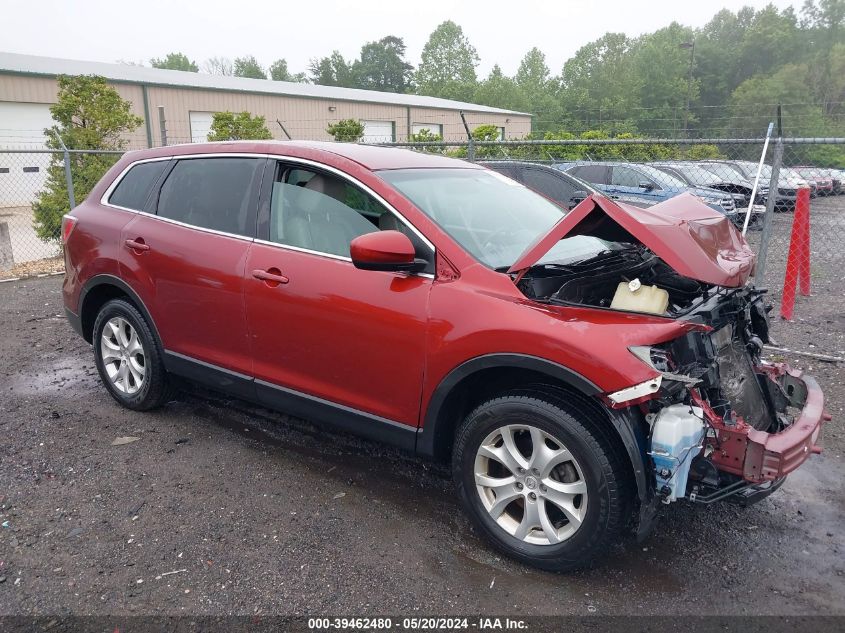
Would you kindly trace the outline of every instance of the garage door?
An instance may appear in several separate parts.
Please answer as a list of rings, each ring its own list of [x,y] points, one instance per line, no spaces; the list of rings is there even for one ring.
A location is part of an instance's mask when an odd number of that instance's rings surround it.
[[[190,129],[192,142],[207,142],[213,119],[213,112],[191,111],[189,114]]]
[[[394,121],[362,121],[364,129],[363,143],[373,143],[390,142],[394,140]]]
[[[50,154],[0,154],[0,207],[29,206],[43,186],[46,179],[46,171],[50,161]],[[44,130],[54,124],[48,104],[0,102],[0,149],[45,149],[45,139]]]
[[[412,123],[412,134],[419,134],[423,129],[428,130],[431,135],[437,135],[442,137],[442,124],[432,123]]]

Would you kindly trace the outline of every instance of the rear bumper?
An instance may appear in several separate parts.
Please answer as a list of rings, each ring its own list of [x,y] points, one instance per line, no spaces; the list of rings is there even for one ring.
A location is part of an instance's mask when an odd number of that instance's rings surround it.
[[[823,423],[830,420],[831,416],[824,409],[824,396],[815,379],[790,368],[784,364],[769,364],[759,367],[760,372],[771,382],[770,389],[775,396],[785,398],[789,406],[802,409],[790,426],[778,433],[769,433],[755,429],[741,420],[729,425],[717,417],[709,420],[715,431],[714,437],[710,438],[710,444],[713,448],[711,460],[719,470],[737,475],[748,482],[759,483],[777,480],[796,470],[812,454],[821,452],[821,448],[816,445]]]

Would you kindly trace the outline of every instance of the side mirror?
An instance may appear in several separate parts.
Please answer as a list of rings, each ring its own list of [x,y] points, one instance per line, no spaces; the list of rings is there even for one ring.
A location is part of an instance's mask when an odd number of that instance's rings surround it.
[[[425,260],[415,258],[415,249],[410,239],[403,233],[393,230],[385,230],[365,234],[353,239],[350,244],[350,256],[355,267],[364,270],[370,270],[396,272],[418,272],[424,269],[426,265]]]
[[[574,191],[569,201],[571,208],[575,206],[590,196],[587,191],[579,190],[578,191]]]
[[[647,191],[653,190],[654,188],[654,184],[649,181],[642,181],[639,183],[639,187],[646,190]]]

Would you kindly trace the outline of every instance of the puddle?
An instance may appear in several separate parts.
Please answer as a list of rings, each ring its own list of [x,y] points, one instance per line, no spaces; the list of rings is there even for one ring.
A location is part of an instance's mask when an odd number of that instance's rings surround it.
[[[13,376],[11,380],[12,391],[18,394],[31,395],[55,394],[80,385],[99,381],[99,377],[93,365],[93,360],[86,361],[76,356],[70,356],[47,364],[35,372],[29,371]]]

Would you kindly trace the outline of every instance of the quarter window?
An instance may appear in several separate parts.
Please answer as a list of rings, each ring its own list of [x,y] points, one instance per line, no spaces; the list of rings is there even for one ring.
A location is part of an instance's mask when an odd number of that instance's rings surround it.
[[[152,188],[169,162],[165,160],[137,164],[132,167],[121,180],[110,196],[109,203],[118,206],[134,210],[143,210]]]
[[[158,204],[158,215],[194,226],[250,237],[254,235],[257,188],[260,180],[264,159],[233,157],[229,158],[203,158],[179,160],[161,187]]]

